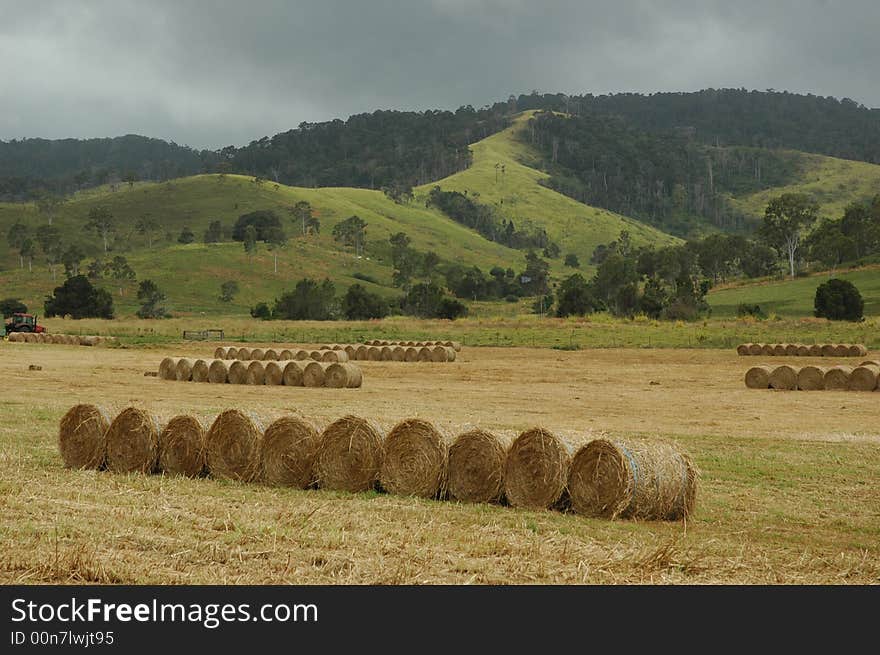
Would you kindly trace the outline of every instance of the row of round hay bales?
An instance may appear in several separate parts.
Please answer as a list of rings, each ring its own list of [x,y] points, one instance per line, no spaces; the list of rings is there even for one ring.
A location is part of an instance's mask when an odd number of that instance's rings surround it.
[[[347,388],[358,388],[362,386],[363,377],[360,368],[347,361],[326,363],[313,360],[265,361],[259,360],[248,361],[238,360],[230,361],[219,359],[212,360],[166,357],[160,363],[158,373],[159,378],[167,380],[254,385]]]
[[[447,340],[410,341],[394,340],[380,340],[370,340],[363,342],[368,346],[402,346],[407,347],[442,346],[451,347],[457,352],[461,351],[461,346],[460,342]]]
[[[107,343],[116,343],[116,337],[106,337],[91,335],[84,336],[80,335],[53,334],[47,333],[13,332],[8,335],[9,342],[26,343],[35,343],[69,345],[96,346]]]
[[[530,509],[563,509],[594,517],[669,520],[685,518],[694,510],[698,474],[688,455],[671,444],[638,440],[566,440],[541,427],[527,430],[515,437],[473,428],[454,437],[423,418],[403,419],[386,432],[379,423],[349,414],[325,426],[290,414],[270,422],[236,409],[223,411],[212,423],[184,414],[165,422],[143,410],[129,406],[112,420],[106,411],[92,405],[76,405],[60,421],[59,448],[67,468],[107,469],[116,472],[157,472],[190,476],[210,475],[217,478],[303,488],[319,488],[351,492],[378,490],[400,495],[471,502],[503,503]]]
[[[746,372],[745,381],[747,387],[755,389],[798,390],[810,391],[817,390],[850,391],[876,391],[880,382],[880,362],[868,359],[856,367],[848,366],[836,366],[828,367],[814,366],[794,367],[789,365],[775,366],[764,365],[752,367]]]
[[[747,343],[737,346],[737,353],[742,356],[769,356],[832,357],[863,357],[867,355],[868,351],[867,347],[861,344],[816,344],[810,345],[795,343],[779,343],[775,344],[753,343]]]
[[[417,362],[454,362],[458,355],[452,347],[440,345],[418,347],[414,346],[392,345],[381,346],[357,345],[347,345],[344,350],[352,360],[361,361],[374,361]]]
[[[226,346],[222,346],[215,349],[214,354],[214,359],[253,361],[251,360],[269,361],[310,360],[329,362],[345,362],[350,359],[344,350],[335,350],[325,349],[317,350],[295,349],[269,349]]]

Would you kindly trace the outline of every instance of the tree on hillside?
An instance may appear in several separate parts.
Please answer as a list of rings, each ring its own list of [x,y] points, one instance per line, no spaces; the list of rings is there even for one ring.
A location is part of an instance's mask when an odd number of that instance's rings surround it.
[[[345,246],[350,246],[354,247],[355,254],[359,256],[363,254],[365,242],[365,236],[367,224],[358,215],[353,215],[334,226],[332,233],[334,240],[341,242]]]
[[[204,243],[208,244],[211,243],[217,243],[221,241],[223,237],[223,230],[221,221],[215,220],[210,223],[204,234]]]
[[[243,236],[242,240],[244,249],[248,256],[249,257],[253,255],[256,251],[257,245],[257,229],[252,225],[247,225],[243,231]]]
[[[590,285],[580,273],[575,273],[562,281],[559,288],[556,315],[563,318],[572,315],[582,316],[597,310],[601,305],[596,299]]]
[[[288,211],[293,219],[299,223],[302,235],[306,236],[310,233],[318,234],[320,223],[314,210],[308,201],[298,201],[294,206],[288,207]]]
[[[85,225],[85,229],[93,231],[102,239],[104,252],[108,252],[110,238],[116,229],[116,223],[115,218],[111,212],[105,207],[94,207],[89,211],[88,220]]]
[[[90,318],[98,318],[113,319],[113,300],[111,295],[108,291],[94,287],[84,275],[75,275],[67,280],[60,286],[55,288],[52,295],[47,297],[44,304],[45,313],[47,317],[70,315],[73,319]]]
[[[124,256],[118,255],[113,258],[108,267],[112,277],[120,283],[119,290],[120,296],[124,295],[124,289],[122,285],[123,281],[132,281],[136,279],[135,272]]]
[[[849,280],[831,279],[817,287],[814,300],[814,316],[835,320],[859,321],[863,319],[864,301],[858,289]]]
[[[155,236],[161,233],[161,226],[157,220],[148,214],[145,214],[138,219],[135,225],[135,227],[138,233],[146,237],[148,242],[148,248],[152,249],[153,240]]]
[[[857,259],[859,248],[855,240],[844,234],[841,228],[841,221],[825,220],[804,239],[804,244],[811,259],[821,262],[825,266],[829,268],[837,267],[845,261]]]
[[[47,217],[48,225],[51,226],[54,218],[65,199],[49,192],[45,192],[38,197],[36,204],[39,213]]]
[[[36,244],[32,238],[28,237],[22,243],[19,249],[19,253],[22,261],[27,260],[29,272],[32,272],[32,262],[33,258],[36,253]]]
[[[274,274],[278,272],[278,253],[287,246],[288,238],[281,226],[272,228],[267,232],[266,237],[267,248],[273,255]]]
[[[3,316],[3,318],[10,318],[15,313],[27,313],[28,309],[26,305],[16,298],[7,298],[0,301],[0,312]]]
[[[564,265],[568,267],[576,268],[580,268],[580,262],[578,256],[574,253],[569,253],[565,255],[564,261]]]
[[[220,292],[220,302],[230,303],[239,292],[239,286],[237,282],[232,280],[221,283]]]
[[[166,296],[152,280],[144,280],[140,282],[137,294],[138,301],[141,302],[141,307],[137,310],[136,315],[141,318],[164,318],[168,316],[166,311],[162,304],[166,299]]]
[[[189,244],[194,242],[195,236],[191,229],[187,226],[184,226],[178,238],[178,242],[182,244]]]
[[[7,234],[7,239],[9,246],[19,252],[20,260],[20,268],[23,268],[24,264],[24,258],[21,254],[21,247],[29,235],[29,230],[28,226],[20,222],[15,222],[10,228]]]
[[[274,311],[272,313],[275,318],[290,320],[331,320],[335,295],[335,286],[328,278],[319,283],[312,279],[306,278],[298,281],[293,291],[285,292],[275,303]]]
[[[81,261],[85,258],[85,254],[79,247],[72,243],[61,255],[61,262],[65,268],[65,274],[68,278],[77,276],[80,274],[79,269]]]
[[[103,278],[109,269],[108,265],[100,258],[96,258],[87,265],[86,272],[86,277],[91,280],[99,280]]]
[[[771,200],[766,209],[763,221],[759,232],[766,242],[788,260],[790,273],[793,278],[796,273],[797,252],[801,244],[802,236],[806,229],[814,223],[818,214],[818,205],[807,196],[803,194],[788,193]]]

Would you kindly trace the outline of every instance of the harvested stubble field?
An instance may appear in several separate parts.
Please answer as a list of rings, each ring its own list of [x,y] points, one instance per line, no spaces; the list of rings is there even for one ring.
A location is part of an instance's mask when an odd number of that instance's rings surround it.
[[[0,406],[0,582],[238,583],[494,583],[498,582],[599,583],[704,582],[819,583],[880,583],[880,428],[876,419],[879,395],[830,392],[819,394],[767,393],[758,398],[742,385],[743,360],[730,350],[612,350],[565,352],[537,349],[469,348],[458,361],[440,366],[426,363],[402,369],[393,362],[364,362],[370,385],[346,394],[326,395],[307,389],[168,383],[143,376],[163,356],[180,353],[182,346],[105,350],[57,346],[1,344],[0,367],[9,384]],[[74,402],[100,402],[117,409],[132,402],[164,417],[186,412],[212,417],[227,407],[247,407],[265,415],[291,411],[322,421],[350,413],[386,421],[421,415],[451,430],[476,426],[508,431],[539,425],[561,432],[607,431],[613,436],[659,436],[679,442],[693,457],[702,475],[695,514],[685,523],[592,520],[574,515],[402,498],[388,495],[289,490],[213,480],[197,480],[63,470],[56,443],[59,418]],[[214,344],[186,345],[188,355],[210,357]]]

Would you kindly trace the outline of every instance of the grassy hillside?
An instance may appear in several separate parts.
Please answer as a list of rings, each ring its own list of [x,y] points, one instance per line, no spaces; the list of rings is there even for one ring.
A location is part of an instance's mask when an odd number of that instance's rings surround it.
[[[736,311],[739,303],[757,304],[766,312],[788,317],[804,317],[813,315],[815,291],[820,284],[833,277],[849,280],[859,289],[865,302],[865,316],[875,316],[880,314],[880,268],[871,267],[865,269],[827,273],[789,280],[748,284],[710,291],[708,297],[713,317],[724,318],[736,316]]]

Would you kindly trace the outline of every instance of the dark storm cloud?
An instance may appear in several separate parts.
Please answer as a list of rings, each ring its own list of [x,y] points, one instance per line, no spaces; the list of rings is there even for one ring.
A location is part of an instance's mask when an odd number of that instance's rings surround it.
[[[533,89],[573,93],[626,91],[693,90],[709,87],[774,88],[851,98],[871,106],[880,106],[880,79],[874,71],[880,59],[880,4],[874,0],[784,0],[772,2],[590,2],[498,0],[333,0],[298,2],[155,2],[139,1],[26,3],[0,0],[0,138],[39,136],[55,138],[139,133],[202,147],[237,145],[311,121],[324,120],[379,108],[420,109],[480,105]]]

